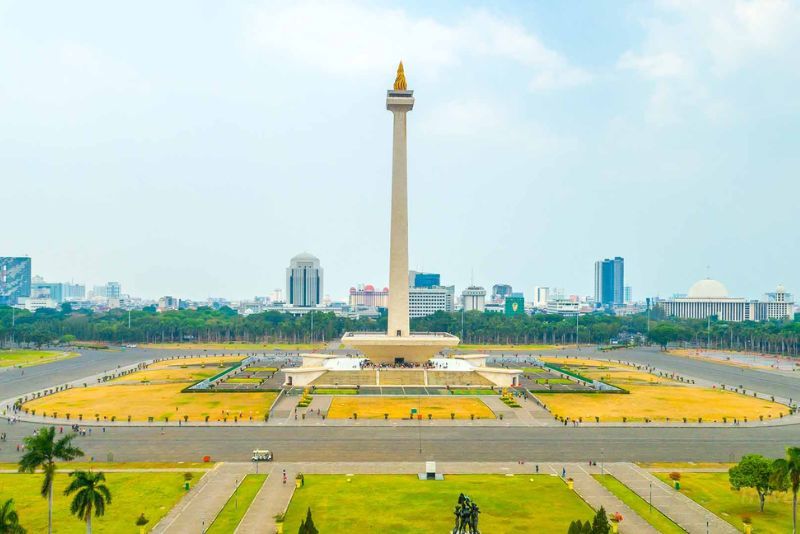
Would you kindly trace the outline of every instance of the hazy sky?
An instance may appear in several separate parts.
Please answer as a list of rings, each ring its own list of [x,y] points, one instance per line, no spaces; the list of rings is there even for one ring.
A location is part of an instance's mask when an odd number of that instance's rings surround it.
[[[410,267],[442,273],[442,282],[458,286],[506,282],[529,296],[536,285],[563,287],[570,293],[592,294],[594,260],[620,254],[636,298],[682,292],[708,272],[725,283],[733,295],[755,297],[781,283],[800,294],[798,215],[800,151],[800,3],[779,1],[613,2],[311,2],[0,2],[0,255],[31,255],[34,273],[52,281],[121,282],[124,292],[147,297],[251,297],[284,286],[288,259],[304,250],[319,256],[325,271],[325,293],[341,299],[352,284],[387,284],[392,115],[385,110],[385,95],[401,57],[417,103],[409,118]]]

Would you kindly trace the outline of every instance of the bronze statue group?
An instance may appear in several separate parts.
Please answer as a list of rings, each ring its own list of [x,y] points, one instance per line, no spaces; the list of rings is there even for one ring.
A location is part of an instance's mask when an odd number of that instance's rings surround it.
[[[461,493],[454,511],[455,519],[455,526],[451,534],[480,534],[478,528],[478,516],[480,511],[476,503],[467,496]]]

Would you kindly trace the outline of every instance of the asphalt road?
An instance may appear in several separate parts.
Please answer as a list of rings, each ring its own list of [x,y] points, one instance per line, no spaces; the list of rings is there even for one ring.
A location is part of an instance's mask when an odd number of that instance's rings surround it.
[[[428,459],[447,461],[503,461],[523,459],[527,461],[585,461],[589,459],[615,461],[729,461],[751,451],[773,456],[782,454],[785,446],[800,441],[800,425],[772,427],[685,428],[511,427],[426,427],[409,423],[391,427],[252,427],[168,428],[154,427],[94,429],[92,436],[78,438],[78,442],[88,455],[99,461],[112,454],[115,461],[195,461],[207,454],[218,460],[245,461],[254,448],[269,448],[274,450],[278,459],[288,461],[412,461]],[[705,379],[796,399],[800,398],[800,381],[797,377],[666,355],[654,349],[633,349],[599,355],[586,349],[577,354],[644,363],[692,377]],[[84,351],[80,357],[40,366],[26,368],[24,375],[18,370],[0,372],[0,398],[10,397],[163,355],[166,351],[130,349],[122,352]],[[0,432],[8,433],[8,440],[0,443],[0,461],[16,461],[16,445],[33,431],[34,425],[19,423],[14,425],[0,424]]]
[[[650,365],[660,369],[672,371],[688,377],[699,378],[733,386],[743,385],[746,389],[795,400],[800,399],[800,373],[796,373],[753,369],[666,354],[655,348],[637,348],[604,353],[597,356],[609,359],[616,359]]]
[[[673,428],[509,427],[501,430],[496,427],[428,427],[409,422],[395,427],[229,427],[222,428],[168,427],[138,428],[115,427],[103,432],[95,426],[91,436],[77,438],[77,444],[96,461],[106,461],[110,452],[114,461],[198,461],[206,454],[219,461],[247,461],[254,448],[270,448],[280,461],[403,461],[431,460],[452,461],[586,461],[590,458],[599,461],[732,461],[747,453],[759,453],[775,457],[782,455],[786,445],[800,441],[800,425],[753,428]],[[15,449],[22,437],[31,433],[35,425],[18,423],[13,425],[0,425],[0,432],[8,432],[8,441],[0,444],[0,462],[15,462],[19,456]]]

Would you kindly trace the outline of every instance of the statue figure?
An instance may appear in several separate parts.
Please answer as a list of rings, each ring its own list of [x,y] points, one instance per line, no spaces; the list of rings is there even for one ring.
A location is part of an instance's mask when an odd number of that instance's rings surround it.
[[[461,493],[454,511],[455,521],[454,529],[452,530],[452,534],[479,534],[478,525],[478,515],[480,511],[477,505],[468,496]]]

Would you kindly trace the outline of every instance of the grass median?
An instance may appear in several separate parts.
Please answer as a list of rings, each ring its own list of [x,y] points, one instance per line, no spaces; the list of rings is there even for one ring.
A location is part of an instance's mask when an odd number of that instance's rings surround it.
[[[79,356],[77,352],[61,351],[23,350],[0,350],[0,367],[28,367],[50,363]]]
[[[643,499],[637,494],[614,477],[610,475],[593,475],[595,479],[653,527],[660,533],[669,534],[684,534],[685,530],[680,527],[656,508],[650,506],[648,502]]]
[[[267,474],[248,474],[245,477],[226,503],[206,532],[210,534],[226,534],[233,533],[239,524],[267,478]]]

